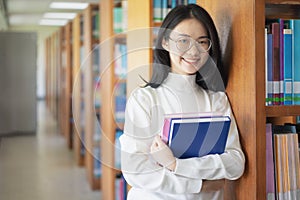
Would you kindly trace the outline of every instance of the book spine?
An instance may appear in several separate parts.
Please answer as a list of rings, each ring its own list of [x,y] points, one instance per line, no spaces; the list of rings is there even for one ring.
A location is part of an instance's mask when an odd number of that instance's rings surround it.
[[[281,143],[280,136],[279,134],[274,134],[274,154],[275,160],[276,178],[276,196],[278,200],[283,199],[283,192],[284,188],[283,183],[283,173],[282,156],[282,151],[280,143]]]
[[[154,10],[153,17],[154,22],[161,22],[162,20],[162,8],[163,10],[162,4],[162,0],[153,0],[153,6]]]
[[[279,104],[282,105],[284,104],[284,57],[283,59],[284,55],[284,21],[283,19],[279,19],[279,53],[280,51],[279,60],[279,72],[280,74],[279,79],[280,83],[279,90]]]
[[[166,143],[167,144],[169,139],[170,123],[171,119],[169,118],[165,118],[164,121],[163,129],[162,134],[162,141]]]
[[[292,105],[292,30],[290,29],[284,29],[284,54],[283,58],[284,62],[284,93],[283,91],[284,97],[284,105]]]
[[[164,19],[168,13],[168,1],[170,0],[162,0],[162,18]]]
[[[294,104],[296,105],[300,105],[300,44],[300,20],[293,20],[294,24],[294,28],[293,32],[294,38],[293,36],[294,57],[293,76],[293,86]]]
[[[280,27],[279,23],[275,22],[276,23],[272,23],[273,44],[273,86],[273,100],[274,100],[273,104],[276,105],[280,105],[280,46]]]
[[[273,36],[272,34],[268,34],[267,54],[267,89],[267,105],[272,105],[273,103],[273,46]]]
[[[265,93],[266,103],[266,107],[268,104],[268,30],[269,29],[265,28]]]
[[[123,15],[122,7],[116,7],[113,9],[114,17],[114,32],[117,33],[121,33],[123,31],[122,28],[122,13]]]
[[[267,199],[275,199],[276,190],[275,189],[275,173],[274,164],[273,145],[272,126],[272,124],[268,123],[270,124],[266,124],[266,187]]]

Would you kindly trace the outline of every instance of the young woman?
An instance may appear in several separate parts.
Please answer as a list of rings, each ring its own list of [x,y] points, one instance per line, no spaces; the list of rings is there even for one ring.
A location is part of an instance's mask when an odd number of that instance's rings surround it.
[[[155,59],[152,78],[145,87],[136,89],[130,96],[127,102],[126,109],[124,133],[120,138],[122,154],[121,161],[123,174],[126,180],[132,187],[128,194],[128,200],[138,200],[142,199],[157,200],[200,200],[223,199],[223,187],[216,187],[215,182],[219,183],[226,179],[233,180],[237,179],[243,174],[245,159],[240,145],[237,127],[229,102],[225,93],[223,80],[227,80],[222,67],[219,41],[216,29],[210,16],[205,10],[197,5],[191,4],[186,6],[179,6],[173,9],[165,18],[159,32],[156,47],[154,51]],[[216,112],[231,116],[231,123],[229,133],[224,153],[184,159],[175,158],[169,147],[163,142],[159,136],[162,131],[164,114],[179,113],[189,113],[192,112]]]

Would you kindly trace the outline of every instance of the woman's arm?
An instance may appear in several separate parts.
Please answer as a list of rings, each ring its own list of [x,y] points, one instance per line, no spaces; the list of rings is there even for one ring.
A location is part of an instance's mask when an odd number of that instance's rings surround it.
[[[196,193],[200,192],[202,184],[202,179],[190,178],[178,175],[175,174],[164,168],[159,166],[151,159],[150,152],[150,147],[154,137],[162,127],[156,122],[162,120],[159,111],[155,110],[157,107],[152,107],[154,104],[151,99],[151,95],[145,94],[144,89],[141,89],[136,92],[127,100],[124,133],[120,138],[121,146],[121,162],[122,172],[127,182],[133,187],[141,188],[152,191],[172,193]]]
[[[243,153],[241,147],[239,139],[238,131],[234,116],[233,116],[229,102],[225,93],[215,93],[211,95],[211,99],[213,111],[220,112],[230,116],[231,120],[231,124],[227,141],[224,154],[209,155],[198,158],[182,159],[177,159],[175,173],[176,174],[187,177],[192,177],[207,180],[226,179],[233,180],[237,179],[244,173],[245,158]]]

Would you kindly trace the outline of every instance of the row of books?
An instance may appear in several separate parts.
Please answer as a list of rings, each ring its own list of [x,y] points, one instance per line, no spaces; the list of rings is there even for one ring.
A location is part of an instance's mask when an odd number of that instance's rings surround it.
[[[266,90],[266,105],[300,105],[300,33],[300,20],[295,20],[293,19],[289,20],[278,19],[274,20],[266,20],[265,39],[265,50]]]
[[[92,37],[95,39],[99,39],[99,30],[100,32],[99,27],[99,10],[93,10],[92,15]]]
[[[126,31],[127,30],[128,22],[127,18],[128,8],[128,4],[127,0],[122,0],[121,3],[120,3],[114,7],[113,11],[114,19],[113,17],[114,23],[113,22],[114,33],[121,33]]]
[[[127,74],[127,45],[125,44],[116,43],[114,46],[114,73],[117,78],[121,78],[122,79],[126,78]]]
[[[154,9],[153,18],[154,22],[161,22],[172,8],[177,7],[175,6],[179,5],[196,4],[196,0],[153,0],[153,11]]]
[[[267,200],[293,200],[300,199],[300,175],[299,152],[299,140],[298,135],[300,131],[300,125],[287,124],[285,125],[273,125],[269,122],[266,126],[266,184]]]

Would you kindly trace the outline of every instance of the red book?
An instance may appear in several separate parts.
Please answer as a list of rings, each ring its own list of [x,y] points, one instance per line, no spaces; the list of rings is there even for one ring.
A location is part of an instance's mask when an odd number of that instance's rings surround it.
[[[272,24],[273,45],[273,60],[272,58],[273,64],[273,70],[272,68],[273,74],[273,105],[280,105],[280,24],[276,22],[275,22],[273,23]]]

